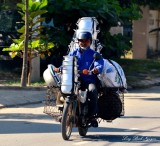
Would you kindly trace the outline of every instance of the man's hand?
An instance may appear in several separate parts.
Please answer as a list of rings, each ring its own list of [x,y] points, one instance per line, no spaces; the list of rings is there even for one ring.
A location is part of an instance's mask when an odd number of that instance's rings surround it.
[[[60,72],[60,68],[54,68],[54,70],[56,73]]]
[[[99,72],[100,71],[96,68],[93,68],[92,71],[94,74],[98,74]]]

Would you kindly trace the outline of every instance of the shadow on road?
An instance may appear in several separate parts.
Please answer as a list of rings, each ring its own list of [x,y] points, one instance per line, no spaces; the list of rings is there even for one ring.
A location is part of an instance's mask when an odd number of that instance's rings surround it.
[[[120,118],[126,119],[124,118],[130,119],[134,119],[132,118],[137,119],[143,119],[141,118],[146,119],[160,119],[160,117],[146,116],[125,116]]]
[[[134,143],[160,143],[160,137],[158,136],[151,136],[135,135],[109,135],[105,134],[101,135],[101,134],[99,135],[88,135],[83,139],[86,141],[102,141],[113,142]]]
[[[128,92],[131,93],[160,93],[160,86],[152,86],[154,87],[146,88],[134,89]]]
[[[46,115],[41,115],[25,114],[19,115],[19,119],[16,118],[18,114],[12,115],[10,115],[7,119],[8,114],[1,114],[0,117],[0,134],[8,134],[37,133],[53,133],[53,134],[57,133],[61,133],[61,126],[57,121],[55,124],[54,120]],[[70,141],[74,141],[78,139],[83,139],[83,141],[91,141],[95,142],[100,141],[113,142],[132,143],[139,143],[146,144],[143,146],[145,146],[151,143],[160,143],[160,137],[158,136],[144,136],[145,132],[152,132],[155,130],[160,128],[160,127],[156,127],[152,129],[145,130],[137,129],[114,128],[109,127],[101,127],[97,128],[91,128],[89,129],[86,137],[80,137],[78,133],[77,132],[77,128],[74,128],[73,131]],[[136,134],[132,135],[134,134],[130,134],[134,132]],[[77,136],[73,139],[71,139],[75,136]],[[49,121],[51,123],[48,123],[48,119]],[[37,120],[39,121],[37,123],[36,119]],[[42,119],[43,121],[39,120]],[[46,121],[44,120],[47,119]],[[118,133],[119,135],[116,134]],[[125,133],[124,135],[122,134]]]
[[[60,133],[61,131],[61,126],[59,122],[54,122],[56,121],[52,118],[46,115],[42,115],[24,114],[19,114],[17,119],[17,114],[11,114],[8,118],[8,114],[1,114],[0,117],[0,134],[7,134],[26,133]],[[89,128],[88,132],[96,133],[95,136],[96,137],[97,137],[97,133],[105,132],[108,133],[123,132],[127,133],[134,132],[142,133],[147,132],[152,132],[151,128],[150,130],[131,129],[119,128],[112,128],[105,126],[107,127]],[[77,128],[73,128],[73,132],[77,132],[78,131]],[[42,122],[41,120],[42,118]],[[38,119],[38,123],[37,121]]]
[[[28,133],[55,133],[60,132],[60,125],[58,124],[52,124],[35,122],[21,121],[0,121],[0,134],[11,134]]]
[[[145,97],[147,98],[141,98],[145,96],[136,96],[136,98],[132,98],[132,97],[128,99],[135,100],[140,100],[153,101],[160,101],[160,98],[151,98]]]
[[[22,119],[36,119],[34,120],[39,119],[53,119],[53,118],[48,116],[44,114],[31,114],[17,113],[9,113],[5,114],[0,114],[0,119],[5,119],[3,120],[8,119],[19,119],[17,120]]]

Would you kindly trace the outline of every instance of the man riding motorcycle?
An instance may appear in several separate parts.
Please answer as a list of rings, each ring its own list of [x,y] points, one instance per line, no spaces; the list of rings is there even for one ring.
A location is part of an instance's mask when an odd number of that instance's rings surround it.
[[[91,71],[93,73],[89,75],[84,74],[80,74],[81,88],[81,90],[85,90],[86,89],[88,90],[88,94],[87,94],[90,100],[89,107],[89,118],[91,122],[91,126],[96,127],[98,127],[98,123],[95,118],[98,110],[97,102],[98,98],[98,94],[96,84],[97,86],[98,82],[97,74],[101,73],[103,69],[103,66],[104,62],[102,56],[100,59],[96,60],[94,60],[94,57],[93,57],[96,52],[90,48],[90,46],[92,42],[92,36],[90,32],[79,32],[77,36],[78,44],[79,44],[79,48],[78,48],[73,51],[69,53],[69,56],[76,56],[78,60],[77,65],[78,63],[78,70],[82,72],[82,71],[86,69]],[[55,72],[59,72],[61,67],[59,68],[55,68],[54,70]]]

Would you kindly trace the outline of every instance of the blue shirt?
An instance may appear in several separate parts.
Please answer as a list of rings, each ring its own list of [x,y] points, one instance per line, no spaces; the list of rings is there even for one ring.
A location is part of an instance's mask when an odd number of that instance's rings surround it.
[[[77,48],[77,49],[69,53],[70,56],[76,56],[78,59],[78,63],[77,61],[78,66],[78,70],[83,71],[85,69],[90,70],[88,69],[92,70],[94,67],[98,69],[99,71],[99,73],[101,73],[103,69],[103,65],[104,63],[103,58],[102,58],[98,60],[96,60],[93,64],[94,59],[93,55],[95,54],[93,53],[97,53],[95,51],[89,48],[87,48],[87,49],[83,51],[79,48]],[[83,82],[90,83],[96,83],[97,81],[97,75],[93,74],[92,75],[88,75],[80,74],[80,76]]]

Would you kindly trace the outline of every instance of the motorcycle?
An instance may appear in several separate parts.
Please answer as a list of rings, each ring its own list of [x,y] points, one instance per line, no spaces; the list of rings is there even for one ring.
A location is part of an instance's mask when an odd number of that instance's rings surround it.
[[[81,72],[78,71],[77,58],[72,56],[65,56],[63,62],[63,66],[62,73],[58,74],[54,72],[54,65],[49,65],[48,69],[44,72],[43,76],[48,86],[48,89],[45,104],[44,113],[45,113],[53,117],[58,119],[61,124],[61,128],[62,136],[64,140],[69,140],[72,132],[72,127],[77,127],[80,136],[86,136],[89,128],[94,125],[89,117],[89,104],[90,100],[87,94],[87,89],[81,91],[81,83],[79,79],[81,73],[90,75],[92,72],[89,70],[84,70]],[[124,96],[122,88],[108,88],[104,86],[103,87],[100,82],[98,90],[98,110],[97,114],[95,118],[99,123],[103,120],[110,122],[115,119],[119,117],[124,115]],[[94,54],[94,62],[100,56]]]

